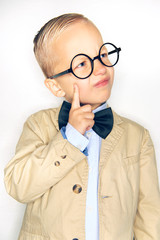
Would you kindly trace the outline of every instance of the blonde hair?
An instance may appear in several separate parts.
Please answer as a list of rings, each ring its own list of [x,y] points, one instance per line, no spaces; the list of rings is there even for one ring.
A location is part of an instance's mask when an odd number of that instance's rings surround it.
[[[50,43],[65,29],[70,25],[78,21],[82,21],[91,22],[89,19],[84,16],[80,14],[75,13],[72,13],[68,14],[64,14],[52,19],[45,24],[40,30],[35,37],[33,43],[34,41],[34,53],[37,60],[46,78],[52,75],[53,75],[53,70],[54,58],[53,53],[51,56],[50,49]]]

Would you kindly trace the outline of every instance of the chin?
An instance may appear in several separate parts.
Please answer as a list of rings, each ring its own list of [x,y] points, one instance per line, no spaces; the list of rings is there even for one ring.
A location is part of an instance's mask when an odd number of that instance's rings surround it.
[[[99,101],[100,103],[105,102],[109,99],[111,94],[109,92],[108,94],[100,98]]]

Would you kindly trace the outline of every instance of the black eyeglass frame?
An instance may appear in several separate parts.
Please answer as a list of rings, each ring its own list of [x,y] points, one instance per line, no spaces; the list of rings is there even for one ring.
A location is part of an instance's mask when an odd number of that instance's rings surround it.
[[[99,54],[95,57],[92,60],[88,55],[84,54],[78,54],[74,56],[70,64],[70,68],[57,74],[47,78],[52,79],[54,79],[61,76],[66,74],[71,73],[76,77],[80,79],[85,79],[89,77],[93,72],[94,66],[94,60],[98,59],[103,65],[108,67],[112,67],[116,65],[119,59],[119,53],[121,50],[121,48],[117,48],[114,44],[108,42],[106,43],[105,43],[101,46],[99,50]],[[82,78],[75,75],[75,74],[72,69],[72,63],[74,59],[78,56],[81,56],[79,55],[87,56],[91,63],[91,73],[87,76]],[[108,55],[112,54],[116,52],[117,52],[117,58],[116,62],[112,65],[108,65],[104,64],[100,56],[100,53],[103,46],[107,44],[113,45],[112,46],[116,49],[110,52],[108,52]]]

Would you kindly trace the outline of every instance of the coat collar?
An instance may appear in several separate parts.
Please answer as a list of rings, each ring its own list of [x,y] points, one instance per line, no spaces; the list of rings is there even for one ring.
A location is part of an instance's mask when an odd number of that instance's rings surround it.
[[[62,104],[62,102],[58,108],[56,108],[56,110],[54,122],[55,126],[57,130],[58,131],[59,131],[58,118],[59,114]]]
[[[117,114],[117,113],[112,110],[114,119],[114,124],[117,125],[121,124],[123,121],[122,117]]]

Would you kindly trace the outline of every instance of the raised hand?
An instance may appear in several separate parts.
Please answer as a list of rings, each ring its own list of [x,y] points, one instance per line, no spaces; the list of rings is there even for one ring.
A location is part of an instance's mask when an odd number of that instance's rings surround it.
[[[80,105],[79,94],[79,90],[77,85],[75,83],[74,88],[74,90],[72,103],[71,108],[69,115],[69,120],[68,122],[78,131],[79,131],[83,136],[85,132],[93,127],[94,123],[94,113],[92,113],[91,105],[88,105],[88,104],[81,107]]]

